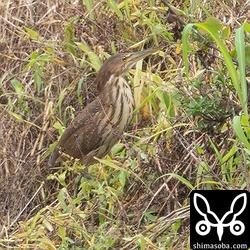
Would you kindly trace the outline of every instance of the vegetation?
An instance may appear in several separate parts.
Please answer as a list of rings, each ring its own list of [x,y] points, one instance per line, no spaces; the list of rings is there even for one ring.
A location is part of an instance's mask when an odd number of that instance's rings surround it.
[[[207,1],[206,6],[197,1],[108,0],[104,1],[91,0],[73,1],[16,1],[3,0],[0,6],[1,23],[0,32],[0,112],[1,116],[0,129],[0,248],[7,249],[189,249],[189,194],[194,189],[249,189],[250,136],[248,88],[249,74],[249,39],[250,25],[247,19],[249,4],[238,1]],[[136,51],[162,45],[160,52],[139,62],[127,76],[133,89],[136,106],[131,126],[108,156],[99,163],[86,168],[80,163],[71,159],[54,168],[48,168],[47,161],[58,138],[66,126],[83,107],[95,98],[95,85],[93,81],[103,61],[112,54],[127,51]]]

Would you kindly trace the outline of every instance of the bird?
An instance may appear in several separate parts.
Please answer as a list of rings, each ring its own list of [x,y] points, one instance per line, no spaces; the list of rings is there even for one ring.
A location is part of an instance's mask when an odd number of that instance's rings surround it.
[[[140,51],[120,53],[109,57],[103,64],[98,73],[94,81],[97,89],[97,94],[94,100],[88,104],[84,109],[79,112],[62,134],[49,159],[48,166],[52,166],[64,160],[63,155],[67,155],[80,160],[86,166],[94,164],[98,162],[97,158],[101,159],[110,152],[111,149],[119,140],[131,121],[134,108],[134,98],[130,87],[124,76],[138,61],[160,50],[160,47]]]

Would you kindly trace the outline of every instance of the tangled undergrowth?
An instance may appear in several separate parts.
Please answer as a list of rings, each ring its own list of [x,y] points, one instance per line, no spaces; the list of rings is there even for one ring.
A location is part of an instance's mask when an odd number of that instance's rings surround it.
[[[247,89],[249,66],[249,38],[242,35],[250,30],[248,25],[249,3],[218,1],[207,1],[207,5],[201,6],[198,2],[158,1],[97,1],[93,0],[75,1],[14,1],[4,0],[0,5],[0,34],[0,139],[0,248],[9,249],[189,249],[189,195],[192,189],[250,189],[249,178],[249,129]],[[60,134],[79,111],[95,98],[94,78],[102,63],[109,55],[126,51],[135,51],[163,45],[160,52],[141,62],[127,75],[134,93],[136,107],[133,120],[128,130],[106,158],[99,163],[86,168],[77,161],[70,160],[50,169],[46,163]],[[243,46],[234,41],[236,37],[245,39],[244,66],[239,59],[239,50]],[[240,84],[234,78],[236,70],[240,75]],[[187,29],[189,23],[193,23],[192,29]]]

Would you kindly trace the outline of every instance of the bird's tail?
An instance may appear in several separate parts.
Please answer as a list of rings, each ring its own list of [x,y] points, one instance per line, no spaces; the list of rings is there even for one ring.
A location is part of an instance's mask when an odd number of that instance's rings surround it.
[[[55,149],[51,155],[48,162],[49,167],[53,166],[55,163],[60,162],[60,160],[59,160],[61,155],[60,154],[59,150],[56,148]]]

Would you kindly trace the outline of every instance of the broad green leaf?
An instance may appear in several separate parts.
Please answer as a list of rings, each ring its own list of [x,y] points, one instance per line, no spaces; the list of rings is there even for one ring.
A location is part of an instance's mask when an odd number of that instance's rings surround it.
[[[209,17],[204,23],[206,25],[208,25],[206,26],[210,28],[215,32],[219,32],[217,31],[222,30],[223,26],[221,24],[219,20],[213,17]]]
[[[221,35],[223,39],[228,39],[230,37],[231,33],[231,28],[229,27],[227,27],[223,29]]]
[[[250,149],[250,144],[248,138],[246,136],[241,124],[241,117],[239,116],[235,116],[233,119],[233,128],[239,139],[244,145],[249,151]]]
[[[82,43],[76,42],[75,43],[80,49],[86,53],[89,58],[91,64],[93,68],[98,72],[102,65],[102,63],[100,59],[94,52],[89,50],[88,46]]]
[[[120,184],[124,187],[126,183],[126,176],[127,176],[125,171],[121,171],[119,175],[119,180]]]
[[[250,32],[250,24],[248,23],[244,23],[244,27],[245,31]]]
[[[17,79],[13,79],[12,81],[11,79],[11,84],[14,88],[17,94],[21,94],[22,90],[22,85]]]
[[[101,67],[102,63],[98,56],[93,52],[91,50],[88,54],[89,59],[91,64],[96,71],[100,71],[99,70]]]
[[[27,27],[24,27],[27,33],[29,34],[29,38],[36,41],[42,41],[43,39],[39,34],[39,33],[32,29]]]

